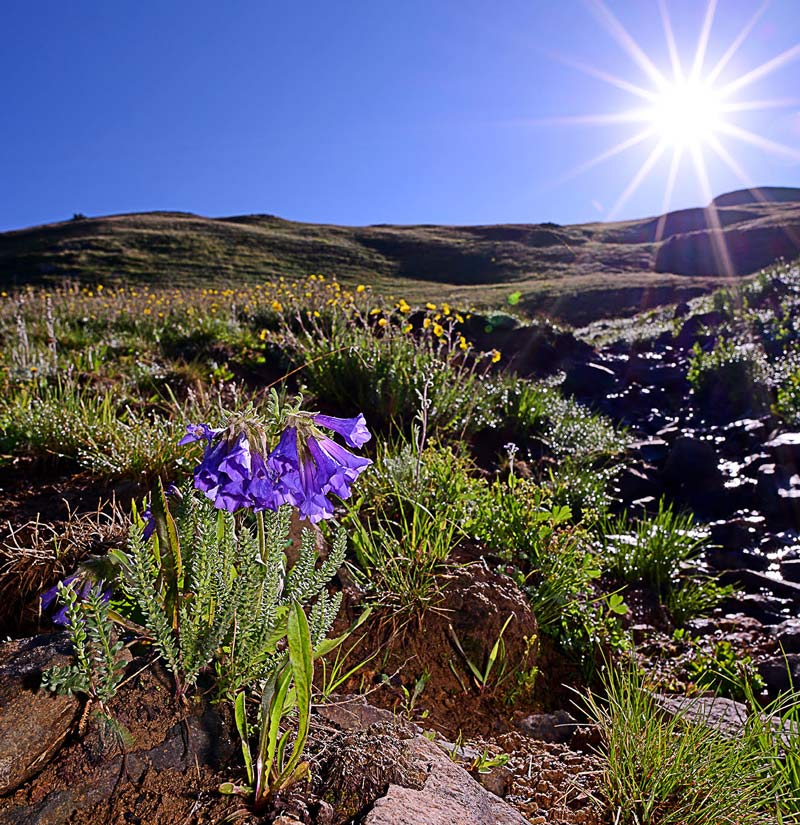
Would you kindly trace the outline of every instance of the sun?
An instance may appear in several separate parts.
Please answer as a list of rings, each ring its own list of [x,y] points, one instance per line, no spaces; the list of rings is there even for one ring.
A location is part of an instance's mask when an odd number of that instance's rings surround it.
[[[724,126],[722,97],[712,84],[699,78],[676,81],[663,88],[658,94],[651,108],[647,110],[646,116],[650,121],[657,136],[675,148],[692,149],[717,139]]]
[[[785,109],[798,106],[798,100],[772,99],[748,100],[741,95],[750,85],[800,57],[800,43],[724,83],[720,79],[770,4],[764,0],[715,64],[708,66],[705,62],[719,0],[708,0],[692,60],[684,63],[673,29],[666,0],[657,0],[669,57],[668,66],[658,66],[601,0],[583,0],[644,76],[644,81],[637,81],[615,75],[581,61],[558,57],[562,62],[636,97],[637,105],[629,110],[559,118],[549,122],[600,125],[631,124],[631,135],[560,178],[562,182],[642,144],[650,142],[653,147],[607,214],[605,219],[613,220],[647,177],[654,173],[661,158],[669,158],[662,212],[669,210],[675,185],[683,166],[688,164],[709,205],[707,209],[710,227],[718,226],[708,168],[709,157],[719,158],[758,199],[760,194],[727,144],[732,140],[747,143],[765,151],[800,162],[800,150],[770,140],[737,124],[735,120],[738,113],[767,109]],[[720,250],[720,268],[725,271],[729,265],[727,251]]]

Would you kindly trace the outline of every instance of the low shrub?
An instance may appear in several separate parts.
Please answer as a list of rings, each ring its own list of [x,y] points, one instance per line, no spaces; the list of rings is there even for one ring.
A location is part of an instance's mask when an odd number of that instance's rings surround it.
[[[770,390],[766,357],[761,347],[755,343],[740,344],[731,339],[719,338],[711,351],[705,351],[696,343],[693,349],[687,376],[698,403],[720,416],[731,416],[767,410],[770,404]]]
[[[625,647],[626,641],[619,624],[619,614],[627,611],[620,601],[612,601],[595,590],[594,584],[601,575],[600,560],[592,551],[587,531],[573,522],[570,508],[553,503],[549,491],[530,480],[512,478],[507,482],[497,482],[489,487],[470,523],[469,529],[501,557],[517,569],[519,582],[525,589],[542,632],[553,638],[568,652],[590,667],[598,650],[605,646]]]
[[[353,550],[365,584],[376,601],[399,612],[422,611],[435,604],[439,591],[439,578],[451,553],[466,534],[464,530],[482,484],[469,476],[469,462],[448,447],[427,447],[420,451],[405,441],[391,452],[383,451],[370,473],[366,473],[359,497],[348,503],[348,515],[345,523],[350,528]]]

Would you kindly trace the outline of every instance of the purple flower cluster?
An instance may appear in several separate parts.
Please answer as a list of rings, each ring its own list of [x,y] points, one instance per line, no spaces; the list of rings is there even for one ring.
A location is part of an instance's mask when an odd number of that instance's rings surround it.
[[[348,498],[352,484],[371,461],[354,455],[321,432],[318,427],[329,429],[341,435],[348,446],[358,449],[371,438],[363,415],[348,419],[316,415],[312,416],[297,416],[283,432],[276,448],[266,455],[252,429],[242,427],[239,432],[212,428],[205,424],[189,426],[187,434],[179,443],[186,444],[203,439],[207,441],[203,458],[194,475],[195,487],[212,500],[217,508],[233,512],[241,508],[250,508],[256,511],[275,510],[283,504],[292,504],[299,509],[301,517],[316,522],[333,515],[333,504],[328,497],[331,492],[341,498]]]
[[[59,584],[77,591],[79,601],[85,600],[91,591],[93,585],[91,581],[78,579],[79,573],[74,573],[55,585],[40,596],[40,603],[42,611],[46,611],[56,606],[59,593]],[[65,626],[69,626],[66,604],[62,606],[52,614],[51,619],[54,624]],[[107,603],[110,599],[110,592],[107,588],[101,594],[101,598]]]

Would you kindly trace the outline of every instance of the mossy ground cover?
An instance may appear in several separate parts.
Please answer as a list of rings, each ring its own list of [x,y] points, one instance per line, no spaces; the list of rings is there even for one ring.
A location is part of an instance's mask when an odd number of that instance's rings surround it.
[[[305,408],[336,416],[364,415],[375,436],[365,449],[373,463],[335,515],[349,536],[344,571],[334,587],[346,590],[344,614],[352,619],[371,610],[344,658],[332,658],[313,689],[322,698],[334,685],[373,691],[376,699],[436,731],[486,735],[526,711],[556,707],[571,690],[596,691],[592,714],[604,738],[598,748],[610,774],[620,769],[618,736],[642,737],[628,719],[652,713],[653,766],[674,756],[665,744],[677,731],[660,729],[635,674],[624,686],[601,675],[630,656],[637,613],[630,592],[659,606],[668,630],[677,630],[692,616],[712,610],[730,592],[688,567],[704,546],[702,526],[665,504],[655,514],[627,519],[612,515],[615,476],[625,465],[628,433],[562,394],[557,375],[544,382],[522,378],[507,369],[508,353],[472,339],[468,330],[485,325],[467,306],[399,297],[390,301],[368,287],[316,275],[302,280],[280,278],[246,287],[166,289],[96,284],[51,290],[23,289],[0,297],[0,471],[4,493],[0,580],[5,634],[21,635],[47,625],[38,596],[89,558],[123,546],[134,514],[157,484],[187,481],[198,457],[177,443],[189,424],[220,421],[223,409],[262,411],[301,392]],[[765,384],[782,416],[794,421],[795,274],[789,270],[774,272],[743,291],[713,298],[724,323],[726,345],[698,350],[690,379],[700,394],[706,378],[731,360],[729,350],[745,344],[767,361]],[[454,576],[476,562],[513,583],[538,621],[538,632],[526,641],[507,620],[483,648],[471,644],[442,610]],[[784,802],[771,797],[771,776],[783,797],[795,790],[762,737],[736,749],[717,742],[707,787],[720,795],[740,760],[744,775],[757,777],[751,795],[736,794],[713,810],[719,821],[767,821]],[[622,797],[637,793],[627,781],[611,782],[597,800],[598,816],[617,822],[660,822],[685,816],[671,787],[645,807]]]

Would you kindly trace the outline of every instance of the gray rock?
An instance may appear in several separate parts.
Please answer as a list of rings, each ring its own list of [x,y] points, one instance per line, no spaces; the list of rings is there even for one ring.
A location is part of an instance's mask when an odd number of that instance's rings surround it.
[[[81,703],[74,697],[57,695],[40,688],[41,673],[50,666],[68,664],[72,659],[72,650],[65,633],[7,642],[0,646],[0,794],[4,794],[16,788],[43,768],[61,745],[75,722]]]
[[[632,453],[638,453],[646,463],[660,463],[667,458],[669,451],[669,444],[665,439],[656,437],[632,442],[628,446],[628,451]]]
[[[793,560],[783,560],[780,564],[780,571],[783,577],[788,580],[796,583],[800,582],[800,559],[795,559]]]
[[[710,539],[712,543],[728,551],[735,551],[753,547],[759,537],[759,533],[753,524],[743,519],[732,519],[716,522],[710,525]]]
[[[616,483],[617,494],[622,502],[640,501],[644,498],[657,498],[661,496],[663,491],[662,486],[652,473],[647,473],[648,467],[629,466],[620,473]]]
[[[674,441],[667,459],[664,471],[665,478],[672,482],[692,487],[705,484],[710,480],[720,478],[717,463],[717,453],[712,443],[689,436],[681,436]]]
[[[742,569],[724,571],[720,577],[720,581],[724,584],[740,585],[750,593],[759,593],[764,592],[773,594],[781,598],[792,600],[795,604],[800,604],[800,584],[774,578],[766,574],[752,570]]]
[[[773,438],[764,445],[781,465],[792,465],[796,466],[800,460],[800,432],[785,432]]]
[[[575,366],[568,372],[562,387],[565,393],[582,398],[596,398],[604,396],[615,387],[617,380],[616,374],[606,366],[594,363],[583,363]]]
[[[479,773],[477,777],[478,781],[485,789],[498,797],[503,798],[507,795],[512,786],[514,774],[510,769],[504,766],[497,766],[483,773]]]
[[[724,600],[720,607],[722,613],[731,612],[736,613],[740,612],[759,621],[763,624],[776,624],[786,619],[788,612],[792,605],[792,600],[780,598],[774,595],[757,592],[755,593],[735,593],[731,598]],[[731,578],[734,583],[737,581],[735,573],[730,571]]]
[[[398,727],[412,735],[416,734],[421,732],[418,726],[408,721],[399,719],[397,715],[388,710],[375,707],[367,703],[366,697],[362,695],[347,695],[345,696],[331,696],[328,702],[319,706],[315,711],[318,717],[334,725],[341,730],[364,730],[375,724]]]
[[[518,724],[521,729],[535,739],[546,742],[555,743],[567,743],[571,740],[577,725],[577,721],[568,711],[558,710],[552,713],[536,713],[523,718]]]
[[[769,566],[770,560],[765,556],[755,551],[737,548],[712,546],[705,551],[705,558],[708,563],[717,570],[741,570],[745,569],[765,571]]]
[[[784,652],[789,653],[800,653],[800,619],[793,617],[777,625],[772,626],[768,628],[769,633],[774,636],[776,640],[781,646]]]
[[[772,694],[800,688],[800,654],[794,653],[788,653],[784,656],[774,656],[757,663],[757,670],[763,679],[768,689]]]
[[[692,724],[702,724],[730,738],[737,738],[743,731],[748,713],[746,705],[724,697],[690,697],[654,694],[653,698],[660,709],[671,716],[679,716],[686,722]]]
[[[405,743],[410,758],[427,777],[421,789],[414,789],[392,784],[385,795],[376,801],[373,808],[364,820],[365,825],[454,825],[458,823],[473,825],[525,825],[526,821],[519,812],[480,785],[462,769],[456,765],[432,743],[423,737],[417,737]]]

